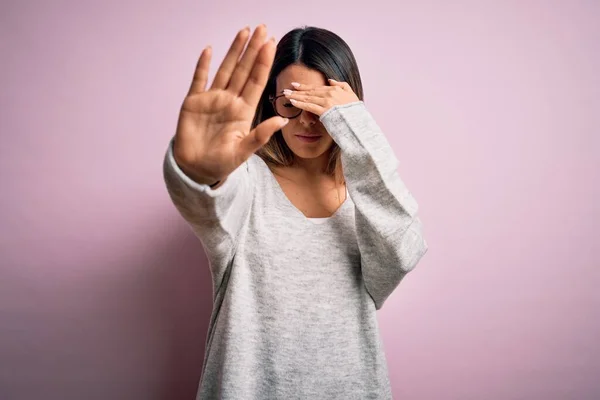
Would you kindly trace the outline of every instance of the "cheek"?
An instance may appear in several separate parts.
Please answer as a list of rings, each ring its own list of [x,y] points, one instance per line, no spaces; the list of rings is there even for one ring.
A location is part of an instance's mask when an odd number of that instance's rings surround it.
[[[297,119],[292,119],[283,127],[281,129],[283,135],[286,136],[292,135],[295,132],[302,130],[302,126],[298,127],[298,119],[296,118]]]
[[[282,127],[281,130],[283,136],[285,137],[289,135],[291,131],[290,132],[289,124],[291,123],[289,123],[285,125],[287,126]]]
[[[290,119],[289,123],[284,126],[281,130],[282,134],[286,137],[292,136],[295,132],[299,132],[305,130],[304,126],[300,123],[298,118]],[[332,140],[329,134],[321,121],[317,121],[315,125],[317,131],[323,134],[328,140]]]
[[[321,133],[329,138],[330,138],[330,136],[328,132],[322,123],[319,121],[317,125],[319,130]]]

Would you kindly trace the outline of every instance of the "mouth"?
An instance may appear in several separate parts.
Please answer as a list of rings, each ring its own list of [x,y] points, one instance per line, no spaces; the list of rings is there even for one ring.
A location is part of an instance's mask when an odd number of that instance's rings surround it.
[[[321,135],[308,135],[302,134],[304,135],[296,135],[294,136],[300,140],[300,141],[305,142],[311,143],[316,142],[323,136]]]
[[[310,133],[304,133],[300,134],[295,134],[295,136],[308,137],[308,138],[321,137],[322,135]]]

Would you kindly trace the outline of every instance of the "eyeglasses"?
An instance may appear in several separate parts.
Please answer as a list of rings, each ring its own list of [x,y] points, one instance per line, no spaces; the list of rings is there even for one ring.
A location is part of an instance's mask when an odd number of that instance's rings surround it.
[[[276,95],[269,95],[269,100],[275,112],[280,116],[284,118],[292,119],[298,117],[302,113],[302,109],[296,107],[291,104],[284,94]]]

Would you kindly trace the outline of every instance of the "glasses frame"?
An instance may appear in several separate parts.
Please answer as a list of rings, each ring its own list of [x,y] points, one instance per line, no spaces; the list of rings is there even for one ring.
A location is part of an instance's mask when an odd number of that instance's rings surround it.
[[[300,108],[298,114],[292,117],[286,117],[278,113],[277,109],[276,108],[276,102],[279,97],[281,97],[285,96],[285,94],[281,94],[276,96],[272,94],[270,95],[269,96],[269,100],[275,113],[279,116],[280,116],[284,118],[292,119],[296,118],[300,116],[303,110],[301,109]]]

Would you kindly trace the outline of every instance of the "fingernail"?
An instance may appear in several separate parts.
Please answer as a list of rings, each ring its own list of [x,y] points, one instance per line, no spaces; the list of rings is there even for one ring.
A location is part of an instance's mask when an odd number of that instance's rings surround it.
[[[292,82],[291,84],[293,87],[297,88],[301,85],[297,82]]]
[[[281,125],[280,126],[282,127],[286,125],[289,121],[289,119],[288,118],[284,118],[282,121]]]
[[[284,89],[283,92],[284,95],[288,95],[292,94],[292,90],[288,89]]]

